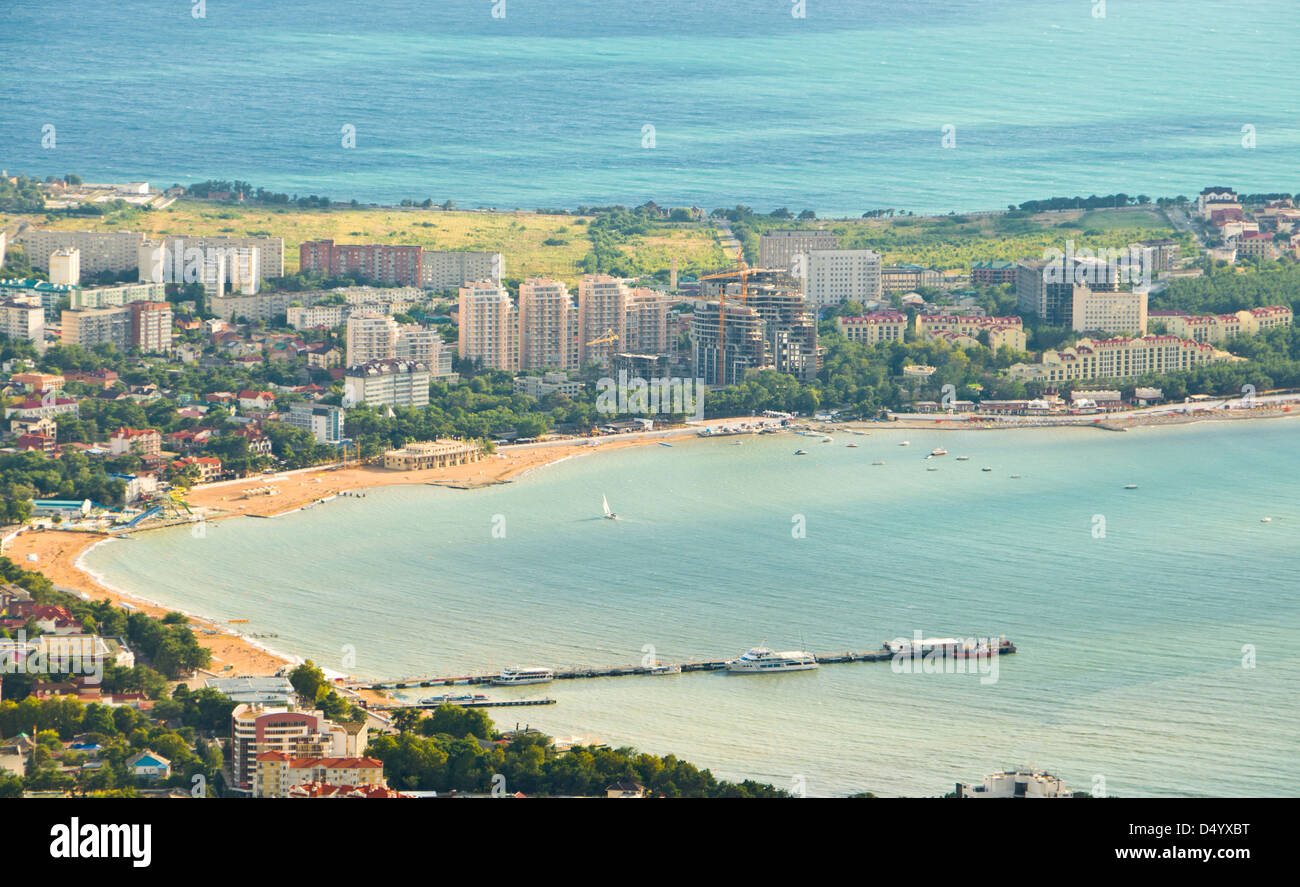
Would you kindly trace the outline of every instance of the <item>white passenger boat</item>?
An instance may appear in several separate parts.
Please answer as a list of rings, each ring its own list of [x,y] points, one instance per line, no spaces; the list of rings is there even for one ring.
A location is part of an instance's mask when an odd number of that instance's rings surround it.
[[[505,667],[500,674],[492,679],[493,685],[517,685],[547,683],[554,680],[554,673],[550,668],[530,667]]]
[[[816,669],[818,664],[813,654],[805,651],[789,651],[777,652],[765,647],[758,647],[749,650],[740,657],[727,661],[726,666],[729,673],[770,673]]]

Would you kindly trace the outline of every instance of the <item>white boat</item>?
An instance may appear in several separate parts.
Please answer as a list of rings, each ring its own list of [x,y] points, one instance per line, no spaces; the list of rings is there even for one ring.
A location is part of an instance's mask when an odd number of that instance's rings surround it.
[[[1131,490],[1138,489],[1138,484],[1128,484],[1124,486],[1126,490]]]
[[[806,450],[800,449],[794,452],[794,455],[799,456],[808,454]]]
[[[937,466],[929,466],[925,469],[928,471],[936,471],[938,470]]]
[[[982,468],[981,469],[982,472],[991,472],[993,469],[990,467],[986,466]]]
[[[882,460],[876,460],[871,464],[878,466],[884,465],[886,463]]]
[[[516,685],[548,683],[554,680],[554,674],[551,669],[538,667],[505,667],[500,674],[492,679],[493,685]]]
[[[617,520],[617,514],[611,511],[607,498],[603,493],[602,496],[602,500],[603,504],[604,516],[606,519]]]
[[[970,457],[968,456],[957,456],[955,461],[969,461]]]
[[[910,441],[903,441],[898,444],[900,446],[910,446]]]
[[[654,663],[649,668],[649,674],[654,675],[674,675],[681,674],[682,670],[680,664],[672,664]]]
[[[1271,517],[1266,516],[1260,519],[1260,522],[1265,523],[1273,521]]]
[[[791,651],[777,652],[765,647],[756,647],[748,651],[741,656],[727,661],[726,666],[729,673],[771,673],[817,669],[818,664],[813,654],[803,651]]]
[[[941,448],[935,448],[930,452],[930,456],[943,456],[948,454],[948,450]]]

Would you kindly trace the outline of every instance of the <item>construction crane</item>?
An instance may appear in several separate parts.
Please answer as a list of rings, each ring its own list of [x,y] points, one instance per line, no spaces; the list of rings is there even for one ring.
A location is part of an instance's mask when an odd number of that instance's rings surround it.
[[[702,275],[699,280],[722,280],[733,279],[738,276],[741,282],[741,291],[739,297],[742,304],[747,302],[748,295],[747,282],[752,270],[745,261],[742,247],[737,248],[736,267],[731,270],[708,275]],[[717,352],[717,386],[725,386],[725,309],[726,283],[721,283],[719,290],[719,318]]]
[[[611,328],[602,333],[602,337],[585,343],[584,347],[590,347],[595,345],[606,344],[618,341],[621,337]]]

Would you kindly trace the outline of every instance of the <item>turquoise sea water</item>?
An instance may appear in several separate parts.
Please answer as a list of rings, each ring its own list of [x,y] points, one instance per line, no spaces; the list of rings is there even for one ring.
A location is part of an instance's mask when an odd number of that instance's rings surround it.
[[[276,190],[391,203],[410,198],[525,209],[614,202],[805,208],[844,216],[883,206],[937,212],[989,209],[1057,194],[1194,194],[1207,184],[1231,184],[1245,191],[1295,190],[1294,158],[1300,145],[1300,105],[1286,72],[1298,62],[1294,0],[1107,0],[1105,18],[1094,17],[1095,0],[803,0],[807,18],[793,19],[791,0],[698,0],[688,3],[633,0],[505,0],[505,18],[492,17],[497,1],[206,0],[204,19],[193,18],[191,1],[122,0],[97,4],[6,0],[0,6],[0,162],[8,170],[116,181],[145,178],[157,184],[238,178]],[[356,127],[356,148],[341,148],[341,127]],[[955,126],[956,148],[941,149],[943,126]],[[1256,148],[1242,148],[1242,126],[1255,126]],[[42,148],[42,127],[55,126],[55,146]],[[654,126],[654,148],[642,148],[646,125]]]
[[[223,520],[198,539],[183,528],[100,545],[86,556],[87,566],[127,592],[218,619],[248,618],[248,632],[278,632],[271,646],[339,670],[384,677],[459,673],[515,665],[638,663],[649,644],[663,661],[731,655],[758,643],[823,652],[877,648],[887,636],[1007,634],[1021,651],[1000,661],[996,684],[972,674],[896,675],[887,664],[828,665],[815,672],[759,677],[714,674],[584,680],[490,692],[556,696],[557,706],[495,711],[499,725],[527,721],[559,737],[582,733],[660,753],[674,752],[727,778],[755,777],[786,787],[801,776],[809,793],[937,794],[998,767],[1029,763],[1057,770],[1076,788],[1090,789],[1097,775],[1118,796],[1299,794],[1294,689],[1298,663],[1300,506],[1292,467],[1300,424],[1290,419],[1109,432],[1082,429],[988,432],[873,431],[870,437],[837,436],[834,445],[787,435],[637,448],[567,460],[506,485],[473,491],[395,486],[272,520]],[[618,523],[599,519],[602,493],[620,515]],[[926,463],[924,455],[940,444],[952,454]],[[1256,668],[1242,668],[1245,645],[1254,646]],[[801,517],[807,537],[791,533]]]

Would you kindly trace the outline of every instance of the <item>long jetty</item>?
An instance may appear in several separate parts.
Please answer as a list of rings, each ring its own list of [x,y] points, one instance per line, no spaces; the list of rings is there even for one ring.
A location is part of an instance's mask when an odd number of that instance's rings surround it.
[[[425,677],[383,681],[350,681],[344,683],[349,689],[393,690],[465,685],[491,684],[500,673],[494,673],[439,677]],[[630,665],[616,665],[599,667],[583,666],[553,669],[554,680],[572,680],[590,678],[663,675],[662,666]],[[889,661],[900,654],[897,650],[884,647],[878,650],[857,652],[849,651],[826,655],[814,654],[818,664],[833,664]],[[993,654],[1000,655],[1014,654],[1017,650],[1013,643],[1004,639],[978,653],[943,648],[923,648],[915,655],[926,656],[937,653],[944,659],[980,659]],[[707,659],[680,663],[681,672],[721,671],[727,668],[728,659]],[[521,701],[516,704],[545,704],[538,701]],[[911,659],[913,655],[909,650],[901,654]]]

